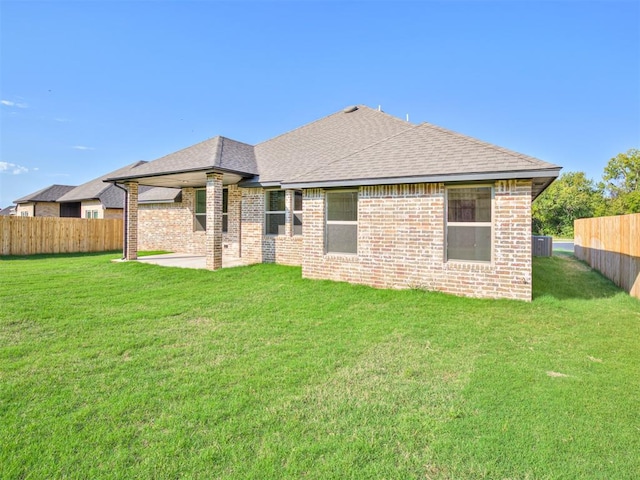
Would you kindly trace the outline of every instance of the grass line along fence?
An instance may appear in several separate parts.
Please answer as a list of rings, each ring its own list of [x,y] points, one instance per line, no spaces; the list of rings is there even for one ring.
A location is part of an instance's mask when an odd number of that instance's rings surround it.
[[[110,251],[122,249],[123,245],[123,219],[89,219],[46,217],[34,217],[0,216],[0,255],[21,255],[67,253],[92,252]]]
[[[599,271],[633,296],[640,298],[640,214],[625,215],[582,219],[574,221],[575,255]]]

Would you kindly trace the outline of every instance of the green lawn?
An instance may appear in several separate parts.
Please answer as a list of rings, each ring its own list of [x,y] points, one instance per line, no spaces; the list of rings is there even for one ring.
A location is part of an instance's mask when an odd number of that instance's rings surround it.
[[[0,479],[190,478],[278,479],[282,478],[557,479],[574,478],[637,479],[640,469],[640,303],[568,255],[534,259],[534,302],[473,300],[415,290],[391,291],[331,282],[302,280],[299,268],[266,265],[210,271],[167,268],[135,263],[110,263],[117,255],[58,256],[0,259]]]

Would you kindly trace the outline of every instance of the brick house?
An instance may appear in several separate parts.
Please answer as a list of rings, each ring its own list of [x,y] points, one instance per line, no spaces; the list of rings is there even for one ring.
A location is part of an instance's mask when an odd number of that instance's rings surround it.
[[[477,297],[531,300],[531,202],[558,176],[560,167],[426,123],[416,125],[364,106],[351,107],[254,146],[219,136],[137,167],[134,174],[113,176],[107,180],[127,188],[125,259],[135,259],[139,249],[160,249],[204,255],[209,269],[222,268],[224,258],[243,264],[270,262],[301,266],[304,278],[337,280],[386,288],[421,288]],[[140,202],[139,190],[143,185],[181,190],[180,201]]]

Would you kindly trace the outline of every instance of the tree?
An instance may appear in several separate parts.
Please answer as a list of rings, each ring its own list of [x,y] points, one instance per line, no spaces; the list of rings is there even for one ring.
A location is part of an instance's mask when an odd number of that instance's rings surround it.
[[[603,179],[601,186],[606,195],[606,200],[604,209],[598,214],[615,215],[633,213],[640,213],[640,150],[636,149],[630,149],[625,153],[621,153],[610,160],[604,170]]]
[[[563,174],[546,189],[535,201],[532,206],[533,230],[534,234],[539,234],[573,238],[573,223],[575,219],[580,218],[592,217],[602,202],[601,192],[597,189],[593,181],[587,178],[584,172],[568,172]]]

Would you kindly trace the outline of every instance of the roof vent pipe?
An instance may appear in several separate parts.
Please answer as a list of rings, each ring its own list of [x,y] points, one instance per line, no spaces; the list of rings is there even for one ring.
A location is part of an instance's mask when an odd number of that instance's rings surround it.
[[[355,106],[350,106],[346,107],[343,111],[345,113],[350,113],[355,111],[359,108],[358,107],[354,105]]]
[[[380,113],[381,109],[381,105],[378,105],[378,110]]]
[[[409,115],[407,112],[406,117],[406,121],[409,122]]]

